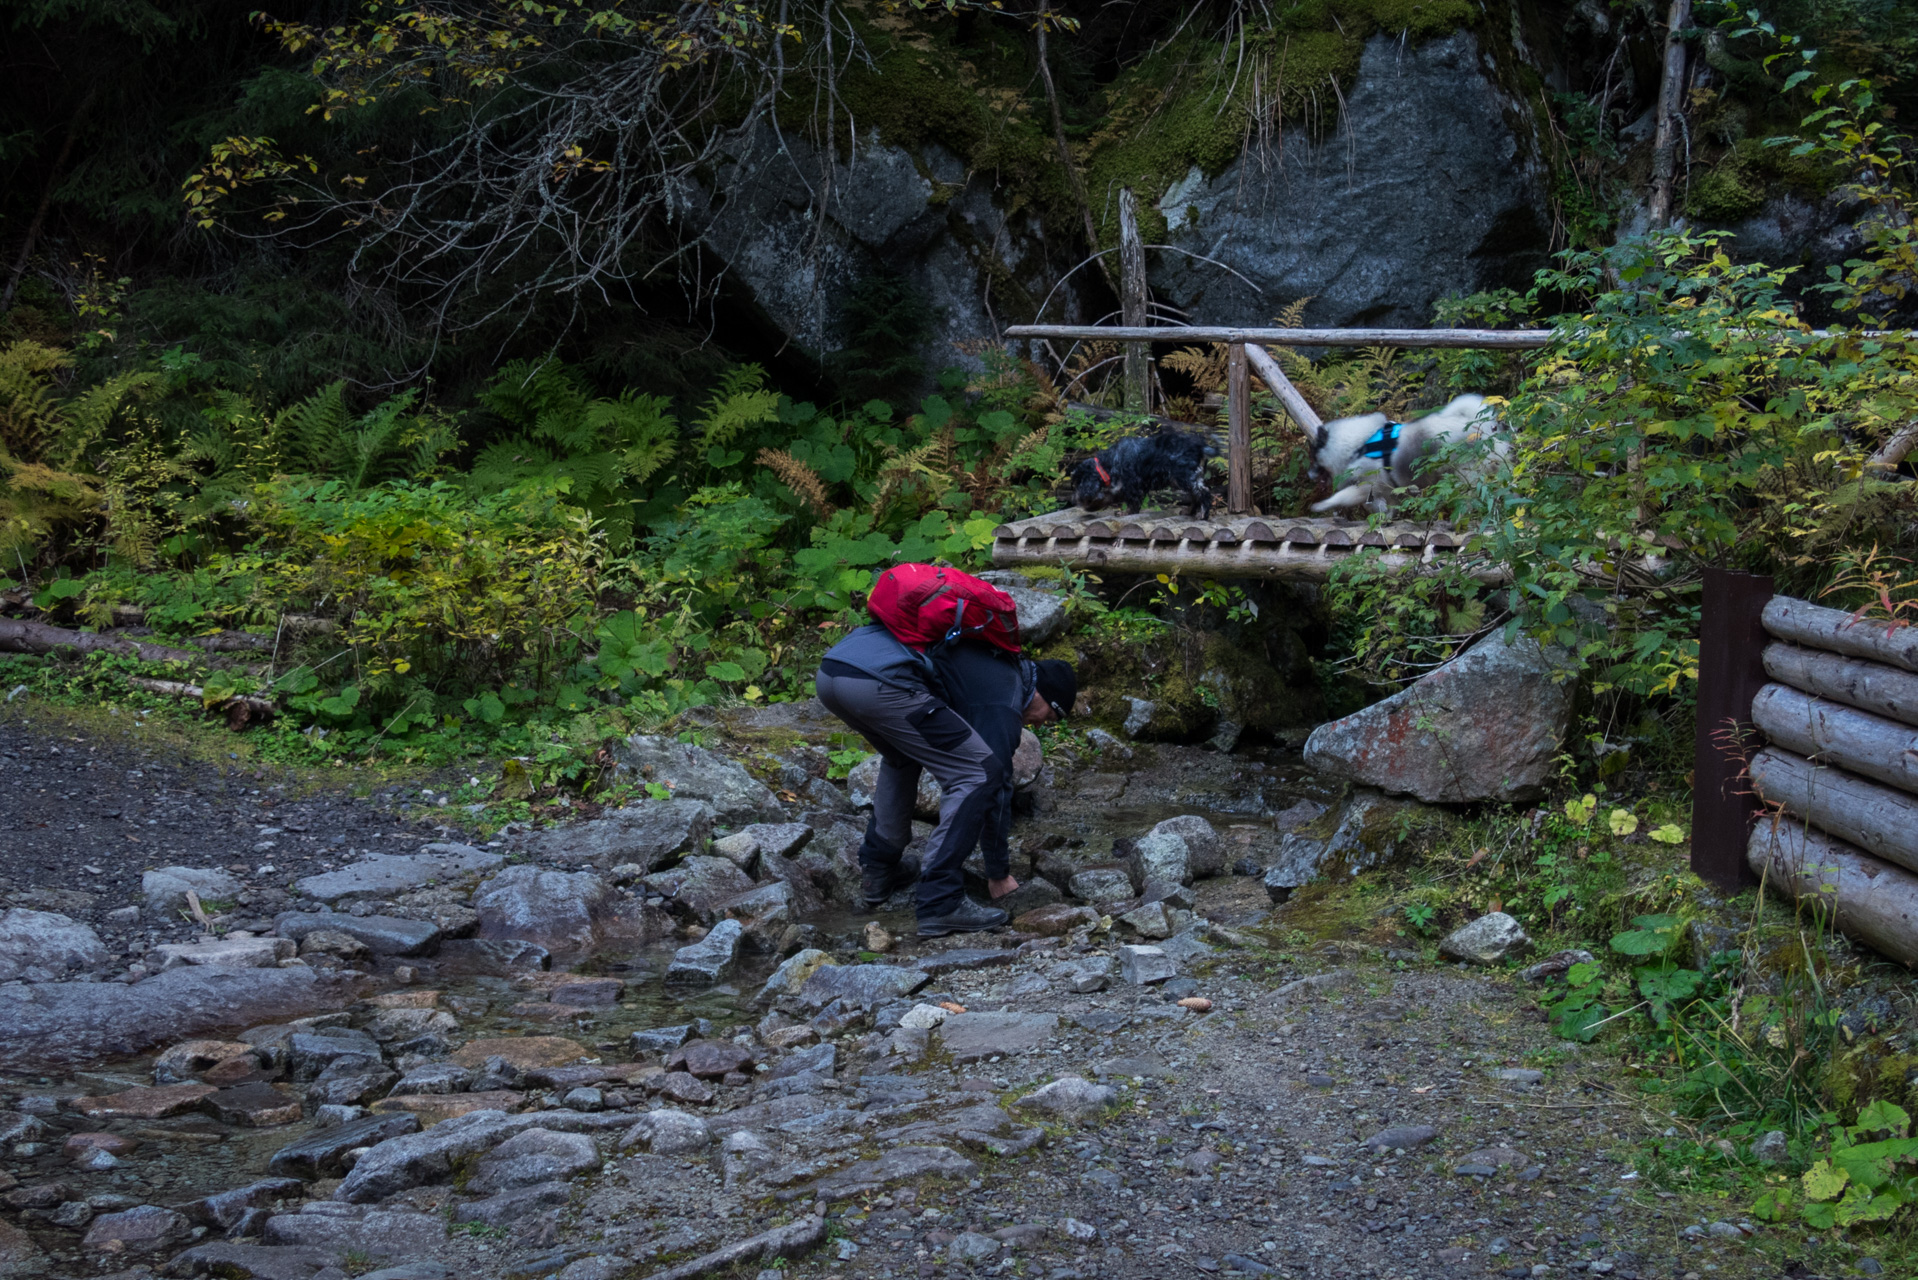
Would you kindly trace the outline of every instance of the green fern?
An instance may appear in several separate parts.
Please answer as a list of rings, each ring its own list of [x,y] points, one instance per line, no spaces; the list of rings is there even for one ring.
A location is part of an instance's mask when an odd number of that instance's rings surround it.
[[[721,384],[698,421],[701,437],[709,447],[721,447],[731,443],[743,430],[774,420],[780,403],[778,393],[763,388],[765,373],[759,366],[747,364],[730,370],[721,380]]]

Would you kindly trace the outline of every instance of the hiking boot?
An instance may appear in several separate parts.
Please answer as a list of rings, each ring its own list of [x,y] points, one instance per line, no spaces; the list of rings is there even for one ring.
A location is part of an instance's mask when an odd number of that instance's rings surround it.
[[[1006,911],[982,905],[961,894],[942,914],[929,917],[923,916],[918,919],[917,935],[922,938],[939,937],[954,933],[983,931],[1004,926],[1010,917]]]
[[[862,865],[861,892],[866,910],[877,910],[897,892],[914,884],[920,875],[921,865],[918,855],[904,855],[889,865]]]

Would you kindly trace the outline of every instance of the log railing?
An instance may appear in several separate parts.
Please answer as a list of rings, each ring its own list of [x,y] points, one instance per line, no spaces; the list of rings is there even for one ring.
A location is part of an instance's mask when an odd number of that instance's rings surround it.
[[[1768,640],[1701,656],[1700,758],[1710,751],[1725,755],[1725,727],[1709,723],[1705,694],[1712,664],[1729,660],[1731,672],[1718,676],[1720,689],[1735,686],[1754,660],[1768,679],[1749,700],[1749,725],[1764,741],[1745,771],[1749,796],[1767,809],[1744,838],[1746,867],[1795,897],[1822,902],[1836,927],[1887,955],[1918,968],[1918,627],[1888,623],[1782,596],[1764,602],[1760,619]],[[1700,874],[1727,883],[1709,848],[1743,829],[1708,831],[1710,797],[1701,771],[1695,792],[1693,863]],[[1714,629],[1708,595],[1706,639]]]

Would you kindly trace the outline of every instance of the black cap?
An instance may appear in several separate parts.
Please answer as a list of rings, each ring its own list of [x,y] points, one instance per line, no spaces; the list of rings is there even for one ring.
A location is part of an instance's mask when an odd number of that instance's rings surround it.
[[[1077,699],[1078,687],[1076,672],[1071,664],[1062,660],[1050,659],[1037,661],[1037,692],[1051,707],[1056,718],[1063,720],[1072,712]]]

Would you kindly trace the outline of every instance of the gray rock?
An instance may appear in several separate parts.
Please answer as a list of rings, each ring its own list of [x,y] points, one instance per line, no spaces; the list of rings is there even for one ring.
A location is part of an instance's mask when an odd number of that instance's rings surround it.
[[[1574,964],[1597,964],[1597,960],[1591,952],[1580,949],[1559,951],[1539,962],[1519,971],[1517,976],[1523,981],[1534,984],[1556,977],[1564,976]]]
[[[460,1203],[453,1207],[452,1218],[453,1223],[475,1222],[494,1227],[513,1227],[523,1220],[525,1215],[540,1209],[568,1203],[572,1194],[572,1187],[569,1181],[550,1181],[505,1190],[481,1200]]]
[[[1131,985],[1147,985],[1165,981],[1176,976],[1178,972],[1176,964],[1161,948],[1155,946],[1129,945],[1118,948],[1122,978]]]
[[[1000,1242],[987,1235],[972,1231],[963,1231],[953,1238],[946,1247],[947,1257],[970,1264],[998,1255],[1002,1247]]]
[[[1424,1145],[1436,1139],[1437,1131],[1434,1127],[1425,1125],[1387,1127],[1360,1143],[1363,1148],[1376,1150],[1413,1149]]]
[[[452,1269],[440,1263],[427,1261],[409,1263],[362,1273],[358,1280],[452,1280],[455,1274]]]
[[[1529,278],[1550,251],[1541,166],[1509,122],[1515,105],[1500,87],[1473,32],[1462,31],[1413,46],[1384,33],[1366,43],[1354,82],[1343,94],[1336,131],[1293,125],[1269,146],[1254,148],[1210,179],[1196,169],[1164,191],[1157,203],[1168,224],[1168,244],[1221,261],[1229,271],[1173,253],[1148,255],[1154,295],[1181,307],[1191,323],[1230,324],[1269,308],[1269,297],[1312,297],[1307,324],[1425,326],[1438,299]],[[1428,178],[1439,172],[1450,175],[1442,192]],[[1371,175],[1362,191],[1351,182],[1352,173]]]
[[[351,983],[327,978],[308,968],[234,969],[186,965],[134,984],[78,982],[0,985],[0,1068],[26,1070],[128,1057],[159,1044],[199,1037],[209,1032],[342,1008],[357,996]]]
[[[1036,647],[1044,644],[1063,630],[1068,619],[1065,599],[1055,592],[1035,589],[1025,586],[1008,585],[1000,587],[1016,601],[1021,644]]]
[[[725,977],[736,963],[744,931],[739,921],[728,919],[716,923],[704,939],[677,950],[665,976],[668,983],[717,983]]]
[[[751,877],[725,857],[691,855],[670,869],[649,874],[643,881],[647,888],[670,899],[669,907],[703,923],[712,923],[726,903],[752,891],[756,887]]]
[[[764,1005],[783,995],[797,996],[815,971],[821,967],[836,964],[827,952],[814,948],[807,948],[799,951],[781,963],[768,978],[758,994],[758,1002]]]
[[[835,1072],[837,1061],[837,1049],[832,1043],[821,1043],[802,1049],[792,1051],[778,1061],[766,1076],[768,1080],[783,1079],[806,1073],[829,1077]]]
[[[474,880],[483,873],[502,865],[505,859],[499,854],[455,842],[426,845],[414,853],[401,855],[373,854],[345,868],[299,879],[294,887],[303,895],[328,903],[371,897],[384,898],[434,885],[451,885]]]
[[[669,865],[683,855],[703,852],[720,813],[705,800],[678,795],[669,800],[643,800],[593,819],[540,832],[527,843],[528,852],[541,860],[606,869],[632,863],[650,872]]]
[[[728,1135],[722,1144],[720,1166],[725,1185],[730,1188],[746,1180],[757,1177],[779,1164],[778,1156],[761,1136],[749,1130],[739,1129]]]
[[[1400,793],[1409,793],[1428,803],[1525,802],[1541,796],[1551,775],[1569,723],[1575,688],[1564,653],[1545,650],[1527,636],[1508,643],[1499,631],[1395,695],[1350,716],[1319,726],[1306,742],[1305,763],[1318,773]]]
[[[1058,887],[1042,877],[1033,877],[1022,881],[1018,889],[991,902],[992,907],[1006,911],[1014,919],[1032,911],[1064,902],[1064,895]]]
[[[851,803],[857,808],[869,808],[873,803],[873,797],[882,762],[877,755],[868,758],[853,768],[847,777],[848,793]],[[914,817],[924,821],[937,821],[943,793],[941,786],[929,771],[921,771],[915,796]]]
[[[288,912],[275,917],[275,930],[281,937],[303,941],[315,933],[336,932],[352,938],[373,954],[393,956],[425,956],[438,952],[444,932],[430,921],[381,916],[357,916],[336,912],[306,913]]]
[[[174,866],[143,872],[142,893],[146,910],[150,917],[172,920],[187,910],[186,894],[190,890],[196,894],[203,905],[210,901],[231,902],[245,888],[243,882],[229,872],[215,868],[193,868]]]
[[[183,965],[199,965],[240,968],[268,968],[293,957],[297,946],[286,938],[220,937],[202,935],[187,943],[158,945],[148,954],[147,965],[164,971]]]
[[[705,1150],[711,1143],[713,1134],[706,1121],[698,1116],[671,1108],[644,1113],[626,1132],[619,1144],[622,1148],[639,1146],[656,1155],[683,1155]]]
[[[583,956],[604,943],[647,940],[662,935],[670,925],[662,912],[649,919],[641,905],[621,898],[602,878],[589,872],[563,872],[522,864],[508,867],[484,884],[472,902],[480,917],[480,935],[483,939],[528,941],[560,956]]]
[[[649,1029],[633,1032],[629,1040],[632,1051],[636,1053],[651,1052],[666,1052],[679,1047],[694,1037],[696,1029],[692,1023]]]
[[[429,1129],[384,1140],[360,1157],[334,1196],[347,1203],[372,1203],[402,1191],[450,1176],[457,1162],[490,1149],[526,1125],[500,1110],[481,1110],[444,1120]],[[328,1130],[328,1136],[340,1131]]]
[[[790,884],[776,881],[756,888],[722,904],[720,913],[741,923],[748,948],[760,954],[778,950],[786,930],[796,922],[795,893]]]
[[[1102,904],[1130,900],[1136,893],[1128,872],[1115,868],[1090,868],[1074,873],[1070,878],[1069,885],[1071,893],[1082,901],[1095,904]]]
[[[1193,926],[1165,939],[1158,944],[1159,949],[1176,965],[1185,965],[1194,960],[1214,954],[1214,948],[1200,937],[1200,926]]]
[[[58,981],[76,972],[104,966],[110,957],[94,929],[61,914],[18,908],[0,911],[0,983],[20,981],[38,983]]]
[[[712,751],[663,736],[633,735],[613,750],[617,770],[647,782],[671,787],[673,799],[706,801],[723,819],[737,820],[781,813],[776,796],[736,761]]]
[[[464,1092],[470,1087],[474,1074],[473,1070],[449,1060],[421,1064],[408,1070],[390,1092],[400,1095],[437,1095]]]
[[[355,1053],[341,1056],[326,1065],[308,1086],[304,1096],[307,1107],[314,1110],[322,1106],[350,1106],[372,1101],[391,1092],[400,1074],[385,1067],[377,1056],[366,1056]]]
[[[112,1249],[117,1252],[131,1254],[151,1252],[172,1247],[188,1237],[192,1229],[191,1221],[176,1211],[152,1205],[142,1206],[94,1217],[82,1241],[83,1248],[94,1250]]]
[[[446,1241],[446,1221],[440,1215],[396,1210],[377,1210],[351,1217],[306,1213],[274,1215],[267,1220],[261,1239],[265,1245],[331,1249],[344,1254],[357,1254],[374,1261],[403,1260],[431,1252]]]
[[[316,1129],[275,1153],[268,1162],[268,1171],[276,1175],[313,1180],[343,1172],[342,1157],[349,1151],[363,1147],[376,1147],[388,1140],[420,1132],[420,1124],[415,1114],[403,1112],[373,1116],[323,1129]]]
[[[384,1056],[377,1042],[360,1030],[342,1026],[296,1031],[283,1040],[293,1077],[298,1080],[312,1081],[325,1072],[336,1060],[347,1059],[352,1065],[348,1069],[359,1070],[364,1065],[379,1064]]]
[[[1095,751],[1116,756],[1121,759],[1132,759],[1134,754],[1133,749],[1122,740],[1105,729],[1094,727],[1086,731],[1087,739]]]
[[[1472,964],[1495,964],[1511,956],[1523,953],[1530,945],[1530,940],[1517,920],[1503,912],[1491,912],[1455,930],[1440,943],[1439,952],[1445,958]]]
[[[494,1147],[476,1162],[466,1185],[471,1192],[485,1194],[557,1180],[562,1181],[597,1168],[600,1163],[594,1141],[585,1134],[556,1132],[541,1128],[531,1128],[516,1134]]]
[[[1497,1068],[1490,1072],[1493,1079],[1516,1086],[1527,1087],[1540,1083],[1543,1079],[1543,1072],[1535,1069],[1517,1068]]]
[[[237,1188],[205,1197],[186,1206],[184,1211],[199,1222],[227,1231],[240,1224],[252,1212],[266,1207],[279,1200],[304,1197],[307,1185],[298,1178],[282,1177],[259,1180]]]
[[[1224,843],[1209,822],[1197,815],[1186,815],[1161,821],[1145,835],[1131,842],[1126,858],[1126,866],[1135,892],[1143,892],[1149,885],[1160,884],[1190,885],[1194,879],[1215,876],[1224,872]]]
[[[950,1016],[939,1026],[938,1033],[945,1048],[956,1063],[974,1062],[997,1056],[1023,1054],[1043,1046],[1057,1031],[1058,1015],[1051,1013],[1001,1013],[969,1012]]]
[[[1017,1100],[1014,1104],[1015,1109],[1036,1111],[1059,1119],[1083,1123],[1101,1113],[1117,1099],[1118,1091],[1110,1087],[1092,1083],[1079,1076],[1064,1076]]]
[[[748,825],[723,839],[728,842],[738,842],[741,849],[749,845],[752,852],[751,856],[726,853],[743,870],[751,872],[753,859],[790,858],[797,856],[814,837],[814,828],[804,823],[758,823]],[[717,846],[721,842],[715,841],[714,853],[720,852]]]
[[[846,1199],[902,1181],[930,1178],[968,1178],[977,1172],[977,1163],[944,1146],[908,1146],[896,1147],[875,1159],[863,1160],[821,1179],[814,1187],[816,1195],[831,1200]]]
[[[1767,1132],[1752,1144],[1751,1155],[1754,1160],[1762,1164],[1776,1164],[1786,1160],[1789,1150],[1787,1136],[1783,1131],[1773,1130]]]
[[[1117,922],[1129,928],[1144,938],[1158,940],[1167,938],[1173,932],[1173,924],[1168,918],[1168,911],[1162,902],[1152,902],[1117,917]]]
[[[815,969],[801,987],[800,998],[808,1008],[819,1009],[837,999],[854,1008],[866,1009],[881,1001],[905,997],[925,986],[932,976],[922,969],[873,964],[854,965],[824,965]]]
[[[168,1264],[168,1272],[173,1275],[219,1277],[223,1280],[310,1280],[324,1271],[326,1280],[345,1273],[341,1269],[342,1255],[335,1250],[315,1247],[268,1246],[227,1241],[219,1241],[195,1246],[175,1256]]]
[[[1282,837],[1274,860],[1266,869],[1264,884],[1270,900],[1283,903],[1295,889],[1320,879],[1350,878],[1397,858],[1403,838],[1441,821],[1438,814],[1414,802],[1387,798],[1376,793],[1364,792],[1352,796],[1335,815],[1330,814]]]
[[[1129,697],[1125,697],[1129,710],[1122,724],[1122,730],[1128,738],[1138,740],[1148,735],[1151,731],[1160,709],[1157,701]]]
[[[1010,966],[1020,959],[1016,951],[975,948],[956,948],[948,951],[930,953],[915,960],[914,966],[926,973],[936,976],[953,972]]]

